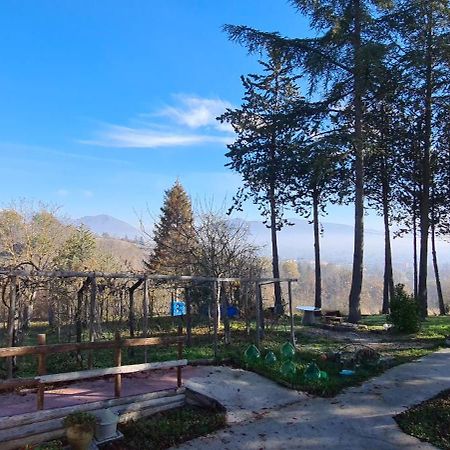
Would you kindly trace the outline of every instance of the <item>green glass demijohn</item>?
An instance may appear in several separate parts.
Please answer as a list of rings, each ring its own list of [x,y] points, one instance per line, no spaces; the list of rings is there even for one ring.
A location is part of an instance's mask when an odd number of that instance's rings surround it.
[[[311,362],[307,367],[304,374],[305,379],[312,381],[319,380],[321,377],[321,372],[319,368],[315,362]]]
[[[266,355],[264,360],[266,365],[270,365],[269,366],[273,365],[277,362],[277,358],[274,352],[273,351],[269,351]]]
[[[259,350],[255,345],[251,345],[245,350],[244,355],[247,362],[253,362],[257,361],[260,357],[261,355]]]
[[[295,376],[296,372],[296,368],[295,364],[291,361],[286,361],[282,364],[281,369],[281,371],[282,375],[288,378],[292,378]]]
[[[294,357],[295,353],[295,349],[293,345],[289,342],[287,342],[283,344],[281,348],[281,354],[284,360],[290,360]]]

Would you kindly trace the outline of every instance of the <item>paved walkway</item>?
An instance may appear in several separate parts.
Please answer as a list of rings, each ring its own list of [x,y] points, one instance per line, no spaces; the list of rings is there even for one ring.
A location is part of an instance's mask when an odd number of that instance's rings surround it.
[[[413,362],[396,367],[358,387],[350,388],[335,398],[327,399],[302,396],[295,403],[288,406],[279,406],[275,409],[255,411],[252,417],[244,417],[244,421],[211,435],[188,442],[177,448],[193,450],[211,449],[279,450],[296,449],[321,450],[325,449],[342,450],[355,449],[362,450],[433,449],[434,447],[405,434],[399,429],[393,417],[411,406],[427,399],[450,387],[450,349],[445,349]],[[222,388],[223,374],[222,372],[215,383],[213,374],[209,386],[203,391],[227,405],[229,397],[221,398],[228,392]],[[248,410],[254,411],[254,406],[263,399],[256,397],[246,405]],[[232,409],[232,421],[237,418]],[[270,395],[269,389],[264,395]]]

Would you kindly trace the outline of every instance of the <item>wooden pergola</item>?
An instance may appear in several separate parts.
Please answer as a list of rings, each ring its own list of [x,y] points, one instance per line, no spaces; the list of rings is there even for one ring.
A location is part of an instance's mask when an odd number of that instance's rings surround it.
[[[288,297],[290,324],[290,332],[293,345],[295,345],[295,339],[292,300],[292,282],[298,282],[298,278],[251,278],[229,277],[181,276],[155,274],[123,272],[116,273],[96,272],[88,272],[57,270],[53,271],[0,268],[0,276],[9,278],[10,288],[10,296],[7,335],[7,347],[13,347],[14,320],[16,312],[17,298],[17,290],[19,279],[33,279],[37,278],[56,279],[83,279],[84,281],[78,293],[78,302],[80,302],[80,292],[82,299],[83,292],[90,288],[89,305],[89,342],[95,342],[95,318],[97,303],[97,279],[112,279],[135,280],[134,284],[129,289],[130,301],[132,305],[134,293],[139,287],[143,286],[143,338],[148,337],[148,314],[149,310],[148,283],[153,282],[211,284],[213,311],[214,345],[214,353],[217,357],[219,319],[218,318],[218,310],[220,301],[217,287],[223,283],[237,283],[254,285],[256,289],[256,344],[259,348],[262,335],[262,299],[261,286],[276,283],[288,283]],[[8,367],[8,375],[11,375],[12,367]]]

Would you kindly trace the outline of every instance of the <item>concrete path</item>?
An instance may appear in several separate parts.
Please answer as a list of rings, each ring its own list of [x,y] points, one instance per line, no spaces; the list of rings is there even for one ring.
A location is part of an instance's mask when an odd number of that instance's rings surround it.
[[[432,449],[435,448],[403,433],[392,417],[408,408],[429,398],[450,387],[450,349],[445,349],[413,362],[396,367],[358,387],[351,388],[333,399],[325,399],[302,396],[296,403],[289,406],[274,405],[277,409],[264,410],[250,419],[211,435],[191,441],[180,446],[179,449],[220,449],[276,450],[299,449],[318,450],[328,449],[338,450],[359,449],[375,450],[414,449]],[[226,391],[223,387],[219,387],[224,381],[224,372],[218,372],[217,384],[211,374],[210,386],[217,388],[207,388],[209,395],[226,404],[228,398],[221,398]],[[253,411],[256,404],[265,402],[259,396],[251,399],[247,406],[248,410]],[[270,397],[272,393],[268,390],[262,395]],[[235,417],[232,407],[231,412],[233,421]]]
[[[223,366],[207,366],[192,368],[185,382],[186,387],[218,400],[227,409],[227,420],[229,424],[237,423],[254,418],[270,410],[289,405],[307,399],[306,394],[285,388],[267,379],[252,372]]]

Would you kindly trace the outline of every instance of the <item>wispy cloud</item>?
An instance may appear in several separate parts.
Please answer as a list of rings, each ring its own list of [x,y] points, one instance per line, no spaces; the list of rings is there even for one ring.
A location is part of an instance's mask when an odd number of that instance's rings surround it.
[[[229,131],[231,130],[226,124],[225,126],[217,121],[217,117],[221,115],[227,108],[233,107],[229,102],[219,99],[213,99],[203,98],[195,96],[178,95],[174,97],[178,100],[177,106],[166,106],[160,113],[161,116],[165,116],[180,124],[193,129],[208,127],[221,131]]]
[[[69,191],[66,189],[61,188],[56,191],[56,194],[60,197],[67,197],[69,195]]]
[[[189,146],[211,144],[217,144],[226,145],[233,141],[232,131],[228,125],[221,124],[215,119],[232,105],[224,100],[201,98],[196,96],[176,95],[174,104],[153,112],[139,115],[130,122],[139,123],[135,125],[103,124],[94,134],[93,139],[81,140],[83,144],[107,147],[132,148],[155,148]]]

